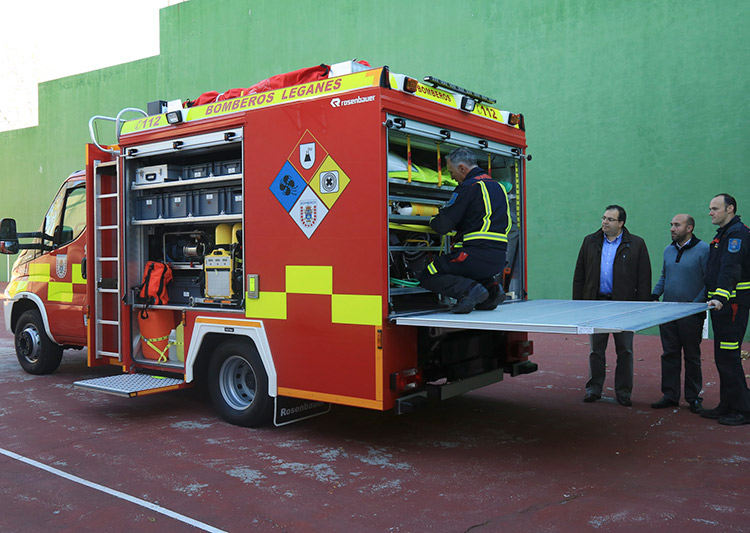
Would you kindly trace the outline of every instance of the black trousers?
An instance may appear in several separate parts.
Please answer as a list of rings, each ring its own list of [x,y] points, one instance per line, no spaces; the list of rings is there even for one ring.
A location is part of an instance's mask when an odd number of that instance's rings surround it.
[[[748,307],[736,304],[725,304],[720,311],[711,310],[711,316],[714,335],[715,361],[720,379],[720,403],[718,408],[724,410],[738,411],[744,414],[750,414],[750,393],[741,360],[741,345],[748,323]]]
[[[473,246],[460,248],[448,254],[444,254],[432,262],[422,273],[419,278],[422,286],[434,292],[460,300],[471,288],[477,282],[485,286],[493,283],[494,277],[502,271],[505,265],[505,250],[489,249],[482,247]]]
[[[701,353],[700,348],[703,324],[705,317],[705,312],[664,324],[659,327],[663,353],[661,357],[662,383],[661,389],[664,396],[676,402],[680,401],[680,381],[683,355],[685,363],[684,386],[684,398],[689,402],[699,399],[702,386]]]

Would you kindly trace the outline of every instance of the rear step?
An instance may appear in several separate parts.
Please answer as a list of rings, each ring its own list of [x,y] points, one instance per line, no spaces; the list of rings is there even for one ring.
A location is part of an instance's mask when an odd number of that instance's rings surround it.
[[[166,377],[143,374],[121,374],[119,375],[111,376],[79,381],[75,382],[72,386],[78,388],[103,392],[123,397],[133,397],[192,387],[192,383],[187,383],[183,380],[175,378]]]

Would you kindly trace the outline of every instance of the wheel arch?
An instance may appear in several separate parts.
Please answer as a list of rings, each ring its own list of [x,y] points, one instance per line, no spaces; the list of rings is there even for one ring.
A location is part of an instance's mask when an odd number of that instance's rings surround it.
[[[228,340],[240,340],[249,341],[257,350],[259,354],[268,378],[268,395],[276,398],[278,389],[276,369],[262,322],[253,320],[223,319],[198,317],[196,319],[185,360],[185,382],[199,381],[205,377],[209,361],[216,348],[222,343]]]
[[[44,326],[46,334],[52,342],[59,344],[51,333],[49,325],[49,319],[45,305],[39,296],[33,293],[21,293],[16,295],[14,300],[11,304],[12,306],[10,316],[10,330],[15,333],[16,326],[20,317],[24,312],[35,309],[40,313]]]

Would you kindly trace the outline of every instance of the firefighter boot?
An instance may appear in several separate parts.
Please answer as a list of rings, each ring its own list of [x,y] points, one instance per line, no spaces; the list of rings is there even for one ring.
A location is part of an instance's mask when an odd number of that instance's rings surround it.
[[[506,298],[506,294],[502,287],[497,283],[485,287],[489,294],[487,299],[476,305],[475,309],[480,310],[494,310],[496,307],[504,302]]]
[[[481,284],[475,283],[469,290],[457,303],[451,310],[452,313],[463,314],[470,313],[478,303],[486,300],[489,294],[488,292]]]

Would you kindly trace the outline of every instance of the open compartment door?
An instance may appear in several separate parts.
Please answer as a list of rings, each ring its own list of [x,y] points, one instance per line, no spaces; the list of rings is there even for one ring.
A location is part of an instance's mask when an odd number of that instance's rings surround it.
[[[121,334],[123,326],[121,318],[121,247],[120,239],[121,231],[120,202],[121,186],[116,155],[102,150],[90,143],[86,153],[87,235],[86,269],[88,292],[88,366],[105,365],[122,361]]]

